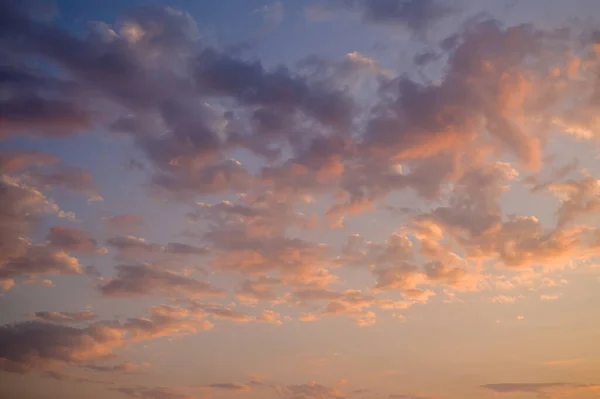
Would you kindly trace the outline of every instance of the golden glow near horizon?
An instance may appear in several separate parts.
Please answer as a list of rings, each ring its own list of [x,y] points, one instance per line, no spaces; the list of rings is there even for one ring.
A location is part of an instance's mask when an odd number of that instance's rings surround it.
[[[600,29],[600,2],[432,0],[158,2],[127,0],[96,2],[6,0],[0,3],[0,368],[0,397],[20,399],[209,399],[487,399],[600,399]]]

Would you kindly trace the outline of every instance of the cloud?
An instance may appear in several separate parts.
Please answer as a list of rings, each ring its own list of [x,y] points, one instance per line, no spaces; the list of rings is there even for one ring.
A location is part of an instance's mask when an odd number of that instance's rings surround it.
[[[139,255],[158,253],[162,248],[159,244],[151,243],[142,238],[131,236],[118,236],[114,237],[111,237],[107,239],[106,243],[109,247],[118,250],[118,257],[126,259],[131,258],[135,259]]]
[[[129,235],[127,236],[117,236],[108,238],[106,244],[111,248],[117,250],[117,257],[121,259],[133,259],[144,258],[145,256],[165,254],[168,255],[189,256],[194,255],[205,255],[210,251],[206,248],[183,243],[172,242],[165,245],[149,242],[142,238]]]
[[[66,226],[55,226],[50,229],[47,237],[49,244],[53,247],[70,252],[77,252],[91,254],[102,254],[107,252],[107,249],[99,246],[96,240],[92,238],[84,231],[77,228]]]
[[[28,245],[28,241],[24,239],[46,214],[60,214],[60,208],[51,200],[45,196],[39,191],[24,184],[14,179],[3,176],[0,180],[0,207],[3,211],[0,215],[0,265],[3,265],[10,258],[23,255]]]
[[[188,244],[172,242],[166,245],[162,250],[166,253],[177,255],[202,255],[207,254],[209,250],[204,247],[200,247]]]
[[[600,210],[600,181],[589,174],[580,180],[576,180],[570,179],[563,182],[556,182],[549,184],[548,189],[561,199],[561,205],[557,212],[558,221],[557,225],[561,227],[583,216],[595,213]]]
[[[214,256],[210,261],[210,267],[224,272],[237,273],[249,276],[257,276],[269,272],[277,273],[274,277],[279,279],[285,284],[306,283],[325,284],[332,280],[332,276],[325,268],[329,262],[328,246],[297,238],[288,238],[283,234],[288,223],[302,225],[303,217],[291,213],[288,205],[277,202],[270,207],[270,201],[255,207],[233,205],[227,201],[216,205],[201,205],[197,212],[189,216],[197,221],[204,220],[213,222],[208,229],[200,234],[209,245]]]
[[[136,231],[140,229],[143,223],[141,215],[133,214],[123,214],[110,217],[104,219],[108,229],[112,231],[121,231],[125,232]]]
[[[342,390],[333,388],[313,382],[305,384],[290,385],[282,386],[276,386],[275,389],[282,398],[306,398],[333,399],[342,397]]]
[[[228,161],[219,152],[245,147],[260,156],[272,153],[272,143],[290,140],[288,129],[292,121],[307,117],[324,127],[345,128],[351,126],[354,104],[345,91],[323,81],[317,82],[281,66],[269,70],[258,61],[244,59],[230,52],[202,45],[198,40],[197,28],[189,14],[166,7],[136,7],[121,18],[119,30],[98,23],[86,38],[76,36],[51,24],[33,20],[16,9],[5,7],[2,20],[23,40],[16,43],[11,35],[6,42],[16,54],[35,54],[66,69],[83,86],[92,101],[108,101],[130,111],[115,118],[114,130],[130,135],[155,167],[152,184],[182,199],[183,193],[225,191],[230,188],[243,189],[248,184],[248,173],[236,164]],[[265,142],[266,120],[259,115],[276,115],[284,124],[284,129]],[[237,104],[236,111],[223,112],[213,105],[225,101]],[[281,7],[276,3],[269,7],[268,17],[279,18]],[[239,117],[257,115],[256,123],[238,123]]]
[[[388,81],[381,89],[393,96],[382,104],[382,114],[371,119],[363,139],[362,149],[400,161],[429,157],[448,151],[455,151],[478,138],[483,129],[488,129],[495,145],[514,155],[526,166],[537,167],[540,163],[539,140],[526,134],[513,114],[525,106],[525,93],[531,85],[524,75],[529,72],[522,71],[524,58],[535,53],[539,45],[540,34],[528,26],[519,26],[503,29],[495,21],[486,21],[474,25],[464,32],[458,45],[450,51],[447,72],[439,84],[421,84],[402,76]],[[486,63],[495,67],[485,67]]]
[[[219,319],[228,320],[236,322],[249,322],[253,319],[250,316],[238,311],[225,307],[219,305],[211,304],[193,304],[192,308],[191,308],[194,313],[200,315],[209,315],[215,319]]]
[[[517,173],[511,166],[505,163],[497,162],[493,164],[475,166],[471,169],[467,169],[454,187],[447,206],[442,206],[418,216],[416,222],[422,244],[426,245],[430,255],[443,254],[446,250],[439,245],[445,234],[455,239],[466,252],[465,260],[478,260],[495,259],[499,264],[512,268],[523,268],[543,264],[548,267],[562,264],[570,257],[586,257],[597,251],[594,229],[575,227],[559,227],[555,229],[545,229],[539,219],[535,217],[512,215],[504,218],[500,204],[501,196],[510,188],[509,183],[517,178]]]
[[[49,312],[51,311],[36,312],[29,315],[37,320],[42,321],[57,323],[63,323],[80,322],[93,320],[97,318],[97,316],[94,311],[88,310],[76,312]]]
[[[268,71],[258,62],[247,62],[216,51],[212,49],[205,49],[198,58],[198,67],[194,72],[194,76],[201,89],[209,95],[218,96],[230,96],[247,105],[256,105],[279,111],[286,115],[298,110],[324,124],[342,127],[348,125],[352,110],[352,101],[346,97],[344,92],[332,90],[325,86],[312,84],[300,76],[295,76],[285,68],[281,67],[274,71]],[[230,78],[236,76],[235,80]]]
[[[332,316],[345,315],[353,319],[356,324],[360,326],[368,326],[376,323],[376,314],[368,308],[392,309],[407,308],[413,304],[409,302],[395,301],[384,299],[379,299],[372,295],[365,294],[359,290],[355,290],[349,289],[342,292],[333,291],[325,288],[305,288],[293,291],[287,299],[288,302],[299,307],[310,307],[312,313],[301,312],[298,319],[303,322],[309,322],[317,320],[323,316]],[[314,303],[326,303],[321,307],[315,307]]]
[[[236,292],[236,296],[242,301],[246,303],[256,303],[259,301],[273,301],[277,299],[277,288],[281,286],[282,282],[280,279],[263,276],[259,276],[254,280],[244,280],[241,285],[241,286]]]
[[[215,383],[207,385],[204,387],[215,389],[226,390],[242,392],[247,392],[251,390],[252,389],[248,386],[243,384],[231,383]]]
[[[194,396],[183,393],[176,389],[167,387],[155,387],[151,388],[139,386],[133,387],[126,387],[114,388],[113,390],[135,398],[148,399],[195,399]]]
[[[208,296],[218,296],[222,294],[222,291],[211,286],[209,282],[198,280],[157,266],[138,264],[116,266],[117,276],[102,283],[99,288],[103,296],[138,296],[147,295],[186,296],[190,298]]]
[[[139,369],[140,365],[127,361],[125,362],[110,366],[90,364],[81,366],[81,367],[95,372],[99,372],[106,373],[104,372],[113,373],[111,372],[120,373],[125,373],[134,371]]]
[[[265,310],[259,315],[255,317],[255,320],[260,322],[264,322],[272,324],[279,325],[283,324],[283,323],[281,319],[281,314],[278,313],[272,310]]]
[[[91,116],[74,101],[52,100],[36,95],[16,94],[8,98],[4,97],[0,104],[3,111],[1,116],[2,126],[0,130],[0,139],[18,132],[39,136],[63,137],[91,126]]]
[[[492,298],[492,302],[497,303],[514,303],[516,300],[516,298],[514,297],[502,295],[498,295]]]
[[[128,334],[128,338],[134,341],[153,339],[168,336],[181,336],[195,333],[199,331],[213,329],[213,324],[206,320],[202,320],[202,315],[199,315],[188,309],[166,305],[154,306],[149,309],[151,314],[149,318],[129,318],[118,327]]]
[[[546,398],[559,397],[569,396],[577,393],[578,392],[593,392],[600,391],[600,385],[596,384],[584,384],[557,382],[550,382],[548,383],[510,383],[488,384],[481,386],[484,388],[499,393],[526,393],[537,394],[538,397],[542,399]]]
[[[429,282],[440,282],[457,290],[466,291],[478,291],[482,286],[486,277],[474,270],[471,270],[466,262],[460,258],[456,257],[453,262],[451,261],[444,263],[438,261],[426,263],[424,266],[425,273]]]
[[[366,22],[380,24],[398,25],[403,27],[416,34],[421,34],[432,26],[432,25],[451,13],[452,9],[443,3],[436,0],[360,0],[346,2],[360,11],[362,19]]]
[[[60,250],[55,250],[42,245],[27,245],[23,254],[11,257],[0,266],[0,281],[6,287],[11,287],[15,278],[26,277],[32,278],[41,276],[56,275],[77,275],[83,273],[81,265],[77,259]]]
[[[60,187],[77,192],[81,192],[90,197],[91,200],[102,200],[102,198],[98,193],[92,175],[88,172],[78,168],[69,167],[71,168],[61,168],[53,172],[37,172],[26,174],[24,179],[34,186],[39,186],[45,189],[53,187]]]
[[[62,363],[77,363],[106,358],[111,356],[113,347],[122,345],[123,340],[122,332],[110,326],[98,323],[86,328],[78,328],[38,321],[33,321],[11,325],[0,326],[0,336],[3,344],[0,348],[0,368],[5,371],[23,373],[44,369],[51,369]]]
[[[42,151],[32,150],[12,149],[0,152],[0,173],[5,173],[9,174],[33,168],[52,166],[59,162],[59,158],[51,154]]]
[[[213,328],[211,323],[188,309],[166,305],[149,307],[150,316],[129,318],[122,322],[114,321],[97,321],[80,328],[60,324],[64,322],[90,320],[89,315],[84,312],[75,313],[57,312],[40,312],[35,314],[38,319],[53,321],[51,323],[37,320],[0,326],[0,370],[18,373],[27,373],[54,370],[68,364],[98,371],[132,370],[132,365],[127,363],[119,366],[103,366],[96,363],[115,358],[114,350],[130,343],[165,337],[176,337],[195,333]]]

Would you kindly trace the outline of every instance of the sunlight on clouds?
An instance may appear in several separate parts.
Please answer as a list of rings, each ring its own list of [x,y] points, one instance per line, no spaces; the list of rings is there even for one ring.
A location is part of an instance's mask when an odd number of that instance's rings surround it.
[[[300,4],[290,0],[180,4],[182,10],[156,2],[115,1],[113,6],[59,1],[50,9],[44,2],[7,0],[0,5],[1,96],[0,101],[0,319],[0,396],[20,398],[215,399],[231,397],[297,399],[476,399],[496,395],[533,399],[590,399],[599,396],[598,330],[600,231],[600,118],[600,34],[596,27],[600,7],[593,2],[466,0],[453,5],[439,0],[358,0]]]

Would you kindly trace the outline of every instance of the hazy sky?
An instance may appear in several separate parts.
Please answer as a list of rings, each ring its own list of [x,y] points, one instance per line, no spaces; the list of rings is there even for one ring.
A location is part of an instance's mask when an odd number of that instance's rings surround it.
[[[600,35],[600,0],[340,0],[320,1],[204,0],[0,0],[0,396],[13,399],[306,399],[588,399],[600,397]]]

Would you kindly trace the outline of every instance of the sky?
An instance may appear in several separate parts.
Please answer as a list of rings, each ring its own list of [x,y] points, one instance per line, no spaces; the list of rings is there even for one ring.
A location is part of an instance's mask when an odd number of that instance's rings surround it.
[[[87,0],[0,0],[0,396],[15,399],[590,399],[600,397],[600,13],[597,0],[286,0]]]

